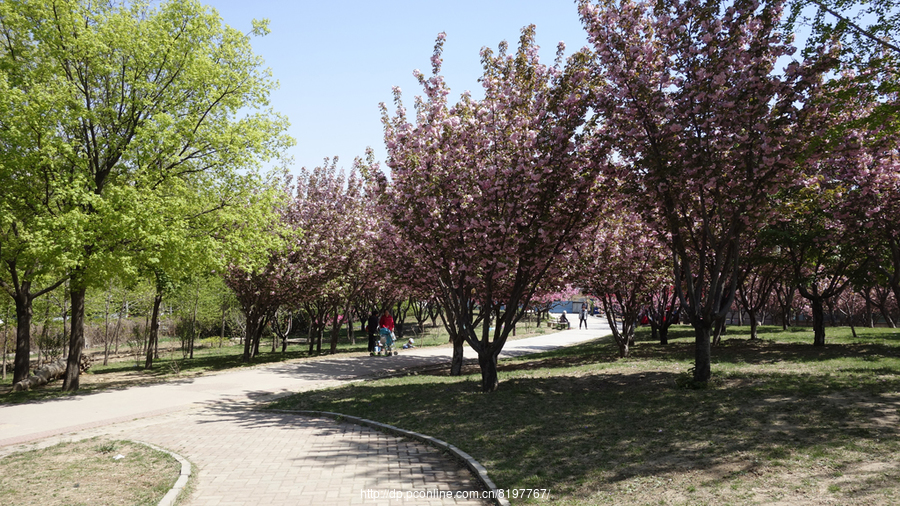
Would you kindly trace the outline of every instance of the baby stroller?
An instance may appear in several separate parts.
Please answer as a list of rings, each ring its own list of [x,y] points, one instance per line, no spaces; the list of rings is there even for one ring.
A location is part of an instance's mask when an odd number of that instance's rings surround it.
[[[395,341],[394,337],[393,332],[386,328],[382,327],[379,332],[381,337],[381,340],[384,344],[385,356],[397,355],[399,353],[393,349],[393,346]]]

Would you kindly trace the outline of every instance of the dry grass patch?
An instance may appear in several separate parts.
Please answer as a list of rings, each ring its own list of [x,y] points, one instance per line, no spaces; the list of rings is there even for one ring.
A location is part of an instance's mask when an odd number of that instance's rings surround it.
[[[0,504],[22,506],[55,506],[156,505],[175,483],[179,476],[181,464],[169,455],[135,442],[93,438],[77,442],[63,443],[45,448],[11,454],[0,459]]]

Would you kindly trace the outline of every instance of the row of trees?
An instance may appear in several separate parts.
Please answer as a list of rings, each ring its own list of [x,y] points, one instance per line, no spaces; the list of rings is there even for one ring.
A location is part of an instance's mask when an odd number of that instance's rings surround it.
[[[459,372],[465,343],[478,353],[484,392],[497,389],[497,358],[518,320],[570,284],[596,295],[614,324],[616,341],[625,355],[638,314],[647,305],[663,333],[677,306],[695,329],[695,381],[708,381],[715,331],[738,300],[749,311],[771,295],[800,293],[812,306],[817,344],[824,344],[823,309],[850,285],[855,291],[887,287],[900,297],[900,266],[895,65],[899,53],[889,44],[844,36],[865,29],[839,16],[833,25],[816,16],[817,30],[801,56],[795,58],[789,28],[802,12],[784,19],[782,1],[580,1],[578,7],[591,45],[566,58],[562,44],[552,65],[541,64],[532,26],[524,28],[517,48],[483,49],[482,99],[465,92],[455,104],[440,70],[445,35],[438,35],[429,76],[416,72],[424,93],[410,118],[397,88],[393,113],[382,105],[389,177],[370,154],[344,173],[328,158],[321,167],[267,181],[237,169],[253,168],[288,145],[283,118],[262,108],[273,83],[249,48],[248,36],[234,31],[197,3],[175,0],[153,8],[139,1],[117,6],[61,0],[52,4],[7,0],[1,3],[0,87],[12,98],[0,107],[1,177],[11,185],[2,197],[0,251],[5,271],[0,284],[17,302],[16,376],[27,374],[31,301],[68,281],[73,312],[69,361],[77,365],[85,290],[114,278],[149,279],[155,287],[153,322],[165,295],[194,277],[216,271],[234,291],[247,321],[243,360],[253,360],[267,324],[283,335],[294,311],[304,311],[310,322],[310,351],[321,350],[324,331],[331,327],[330,351],[335,351],[340,326],[399,304],[440,315],[454,345],[453,372]],[[77,372],[69,372],[65,388],[77,388]]]
[[[105,286],[92,288],[85,293],[85,344],[100,353],[103,365],[124,355],[144,362],[149,338],[150,321],[156,294],[155,286],[146,279],[132,286],[127,286],[113,280]],[[186,283],[181,283],[170,292],[159,309],[160,328],[181,338],[185,357],[191,357],[194,343],[202,337],[215,337],[216,344],[221,345],[226,337],[236,336],[244,322],[233,294],[218,276],[197,277]],[[40,365],[66,355],[70,328],[71,310],[68,284],[64,284],[46,295],[35,300],[32,306],[34,313],[31,332],[32,342],[31,350],[35,363]],[[0,303],[0,340],[5,345],[6,355],[15,352],[15,304],[11,298],[2,298]],[[3,356],[3,380],[7,372],[7,356]]]
[[[859,57],[841,53],[840,38],[814,40],[800,59],[794,57],[781,2],[646,2],[625,0],[578,3],[592,45],[565,59],[562,45],[552,67],[539,62],[533,27],[526,27],[514,53],[503,42],[497,52],[483,49],[483,99],[464,92],[455,105],[441,71],[444,33],[437,37],[430,76],[415,71],[425,95],[416,98],[414,119],[409,117],[397,88],[394,113],[382,106],[390,178],[371,160],[358,160],[346,181],[331,163],[299,178],[292,203],[280,211],[289,229],[304,231],[304,238],[272,255],[265,270],[232,272],[231,285],[242,294],[249,324],[265,322],[281,307],[305,306],[315,321],[336,323],[364,296],[369,307],[382,309],[408,296],[439,305],[454,346],[453,371],[458,372],[465,342],[478,354],[484,392],[497,388],[496,360],[516,322],[568,283],[597,295],[625,356],[640,312],[648,309],[662,340],[677,307],[695,329],[695,381],[710,379],[710,355],[727,314],[739,305],[754,317],[773,296],[787,309],[798,293],[811,305],[817,345],[824,344],[824,311],[839,295],[891,288],[898,297],[897,217],[898,173],[893,110],[895,53],[883,50],[858,72]],[[843,24],[830,33],[840,36]]]
[[[775,292],[789,302],[795,290],[811,304],[816,346],[824,344],[824,308],[849,286],[866,293],[874,287],[888,287],[900,298],[897,199],[900,189],[897,164],[895,64],[900,53],[885,45],[869,46],[870,58],[863,58],[861,44],[842,54],[839,37],[846,24],[831,28],[832,39],[813,39],[802,62],[793,61],[780,72],[775,63],[794,52],[782,30],[781,3],[748,1],[725,4],[687,1],[663,7],[652,3],[626,2],[596,6],[584,1],[579,7],[599,61],[601,83],[595,107],[608,123],[600,142],[613,142],[618,158],[607,174],[612,188],[622,194],[610,209],[617,218],[628,210],[637,210],[642,227],[664,247],[650,260],[648,247],[632,253],[631,258],[611,259],[624,274],[654,261],[657,268],[675,266],[666,278],[627,278],[623,287],[607,276],[587,286],[598,293],[615,292],[626,321],[653,292],[670,287],[696,331],[696,381],[709,380],[710,338],[739,297],[742,306],[753,315]],[[634,244],[626,229],[618,239]],[[615,228],[601,224],[605,235]]]
[[[511,328],[542,290],[552,290],[567,279],[599,297],[608,316],[622,319],[614,332],[625,354],[639,309],[652,304],[659,322],[677,305],[696,331],[694,380],[709,381],[711,344],[738,296],[747,302],[768,299],[776,280],[782,290],[797,291],[811,303],[817,345],[824,344],[824,306],[847,287],[890,287],[899,298],[900,175],[896,137],[896,61],[900,53],[889,44],[854,44],[852,52],[841,51],[847,30],[861,30],[841,17],[830,27],[831,38],[813,38],[801,57],[796,59],[782,1],[743,0],[731,2],[605,0],[598,4],[582,0],[578,8],[592,45],[563,60],[561,47],[552,68],[538,62],[532,27],[525,28],[516,53],[482,51],[484,99],[465,94],[453,105],[440,70],[443,35],[438,36],[430,79],[418,73],[425,97],[416,100],[415,121],[409,122],[397,89],[395,114],[383,114],[391,179],[374,189],[397,231],[397,245],[428,268],[424,274],[448,313],[448,328],[479,353],[484,391],[496,389],[496,358]],[[887,16],[882,5],[872,13]]]

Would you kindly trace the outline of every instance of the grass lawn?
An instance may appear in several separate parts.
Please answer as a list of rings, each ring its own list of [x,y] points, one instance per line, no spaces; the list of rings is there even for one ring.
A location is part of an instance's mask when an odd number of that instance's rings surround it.
[[[620,360],[609,338],[550,353],[500,361],[500,390],[482,395],[477,366],[470,366],[462,378],[423,370],[401,378],[374,380],[345,387],[303,393],[275,402],[273,408],[333,411],[363,417],[433,436],[456,445],[481,462],[501,489],[551,489],[551,499],[512,500],[516,503],[643,505],[736,505],[759,504],[808,505],[888,505],[900,502],[900,330],[858,328],[859,338],[851,338],[849,329],[827,328],[825,347],[812,347],[812,330],[762,327],[758,341],[750,341],[747,327],[730,327],[720,346],[713,348],[713,381],[703,390],[685,388],[693,362],[693,336],[691,328],[679,325],[671,330],[669,346],[649,341],[649,331],[641,328],[630,358]]]

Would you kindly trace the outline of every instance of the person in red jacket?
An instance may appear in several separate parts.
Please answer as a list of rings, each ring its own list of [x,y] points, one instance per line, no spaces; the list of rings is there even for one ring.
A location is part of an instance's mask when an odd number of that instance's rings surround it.
[[[387,328],[389,330],[393,333],[394,329],[394,321],[388,310],[385,310],[382,316],[379,321],[379,327]]]

